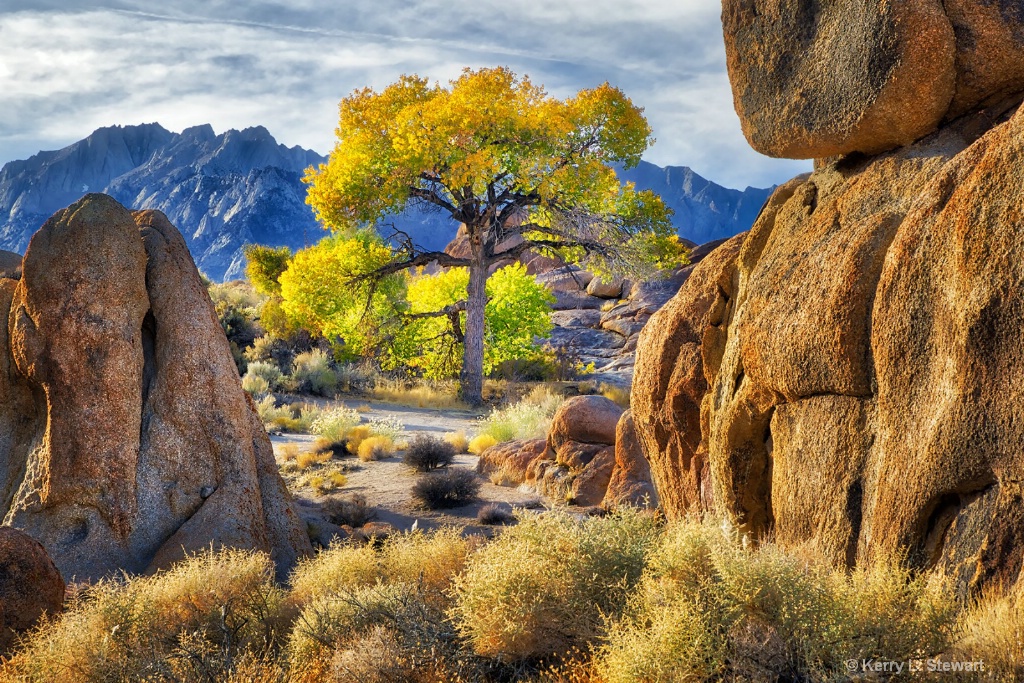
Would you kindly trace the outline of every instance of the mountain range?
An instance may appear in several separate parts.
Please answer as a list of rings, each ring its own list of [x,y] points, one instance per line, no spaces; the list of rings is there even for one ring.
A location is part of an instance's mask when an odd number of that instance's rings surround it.
[[[214,280],[236,279],[244,274],[243,246],[250,242],[297,249],[317,242],[324,234],[305,201],[306,190],[301,180],[305,168],[324,162],[326,158],[311,150],[279,144],[263,126],[216,134],[210,125],[195,126],[176,134],[153,122],[141,125],[105,127],[61,150],[40,152],[26,160],[8,162],[0,171],[0,248],[23,253],[32,235],[50,215],[90,192],[104,192],[130,208],[161,209],[182,232],[200,269]],[[680,236],[697,244],[730,236],[749,228],[772,189],[748,188],[742,191],[725,188],[705,179],[686,167],[661,167],[642,161],[638,167],[620,172],[621,178],[635,182],[638,188],[655,190],[675,212],[673,220]],[[386,220],[413,236],[422,247],[441,250],[455,235],[457,226],[440,214],[409,211]]]

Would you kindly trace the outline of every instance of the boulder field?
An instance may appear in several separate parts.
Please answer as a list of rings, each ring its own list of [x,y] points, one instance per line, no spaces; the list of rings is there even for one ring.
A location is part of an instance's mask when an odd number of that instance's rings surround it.
[[[158,211],[131,212],[106,195],[91,194],[51,217],[31,240],[18,273],[0,279],[0,339],[0,505],[5,525],[22,530],[41,543],[65,579],[90,580],[120,571],[143,572],[164,568],[187,553],[223,546],[258,549],[270,553],[282,577],[299,558],[311,552],[310,543],[275,464],[272,447],[250,400],[241,388],[238,374],[209,296],[180,233]]]
[[[916,567],[941,570],[965,593],[987,584],[1017,582],[1024,558],[1024,363],[1024,40],[1024,17],[1017,2],[885,2],[879,14],[852,11],[856,3],[783,0],[759,11],[748,0],[725,0],[723,13],[736,106],[752,146],[768,154],[817,157],[814,172],[777,188],[749,233],[727,241],[699,264],[677,294],[640,333],[631,400],[635,427],[663,508],[669,517],[717,510],[754,539],[771,535],[785,545],[812,543],[828,558],[849,565],[904,553]],[[815,78],[826,71],[844,76],[836,84]]]

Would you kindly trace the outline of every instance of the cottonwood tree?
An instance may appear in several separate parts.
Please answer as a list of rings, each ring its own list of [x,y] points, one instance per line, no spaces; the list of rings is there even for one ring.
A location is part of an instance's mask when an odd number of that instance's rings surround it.
[[[642,112],[620,91],[607,83],[562,100],[505,68],[466,70],[446,87],[409,75],[379,92],[366,88],[342,100],[336,145],[326,164],[307,170],[308,201],[326,228],[352,234],[410,206],[443,212],[464,225],[470,254],[462,257],[421,249],[403,232],[386,236],[397,245],[394,259],[361,278],[377,281],[403,270],[436,262],[443,267],[467,267],[469,274],[467,297],[458,307],[465,312],[464,349],[460,379],[462,395],[470,403],[482,402],[486,284],[490,265],[536,250],[601,272],[640,269],[659,260],[672,245],[668,211],[657,196],[618,181],[613,165],[635,166],[653,138]],[[437,314],[451,315],[451,306]]]

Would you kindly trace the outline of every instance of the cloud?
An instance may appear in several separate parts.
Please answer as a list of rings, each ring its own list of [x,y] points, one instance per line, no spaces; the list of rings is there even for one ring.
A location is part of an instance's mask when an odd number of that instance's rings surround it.
[[[749,150],[740,132],[725,72],[717,3],[708,1],[569,0],[544,6],[531,0],[378,0],[372,3],[326,3],[310,0],[237,2],[184,0],[155,5],[134,0],[107,0],[103,2],[9,0],[0,15],[0,86],[5,106],[0,109],[0,162],[67,145],[101,126],[156,121],[173,130],[208,122],[218,130],[264,124],[281,142],[328,152],[332,146],[339,99],[360,86],[383,87],[403,73],[415,72],[443,82],[458,75],[462,68],[506,64],[563,97],[607,80],[625,90],[645,110],[659,140],[645,157],[662,165],[688,165],[713,180],[737,187],[778,183],[807,168],[808,163],[771,161]]]

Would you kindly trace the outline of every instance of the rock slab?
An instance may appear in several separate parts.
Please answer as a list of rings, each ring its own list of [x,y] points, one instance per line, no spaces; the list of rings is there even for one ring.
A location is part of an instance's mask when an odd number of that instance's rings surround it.
[[[158,211],[131,212],[106,195],[92,194],[53,216],[30,240],[20,281],[0,280],[0,303],[11,311],[0,341],[0,383],[5,383],[0,418],[13,428],[12,436],[0,441],[0,472],[3,476],[5,524],[21,528],[42,543],[64,576],[91,580],[119,570],[151,572],[210,545],[249,548],[270,552],[282,577],[299,558],[311,552],[310,543],[277,470],[270,442],[247,395],[243,392],[231,354],[202,281],[180,233]]]

